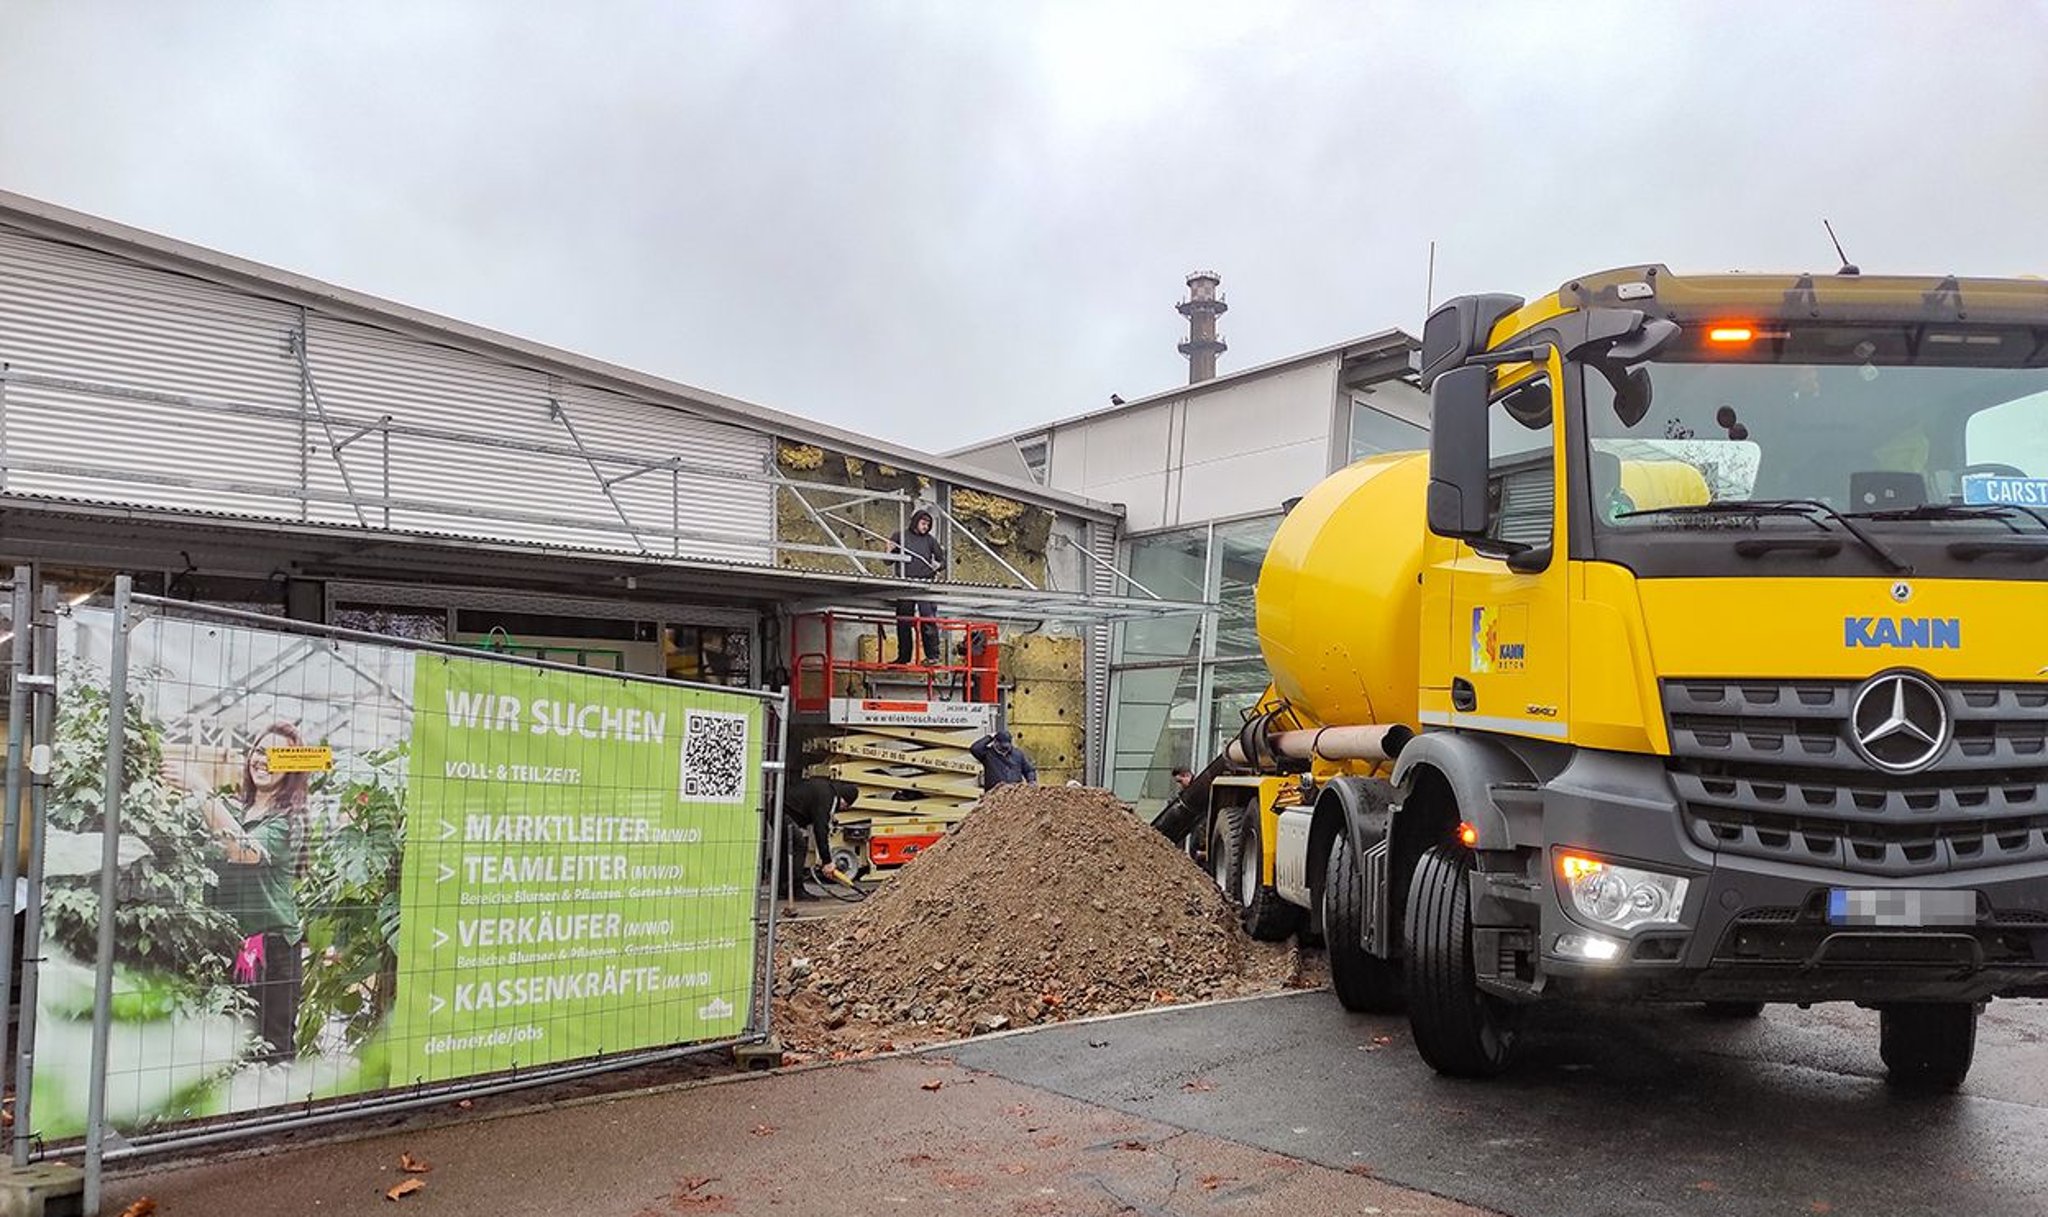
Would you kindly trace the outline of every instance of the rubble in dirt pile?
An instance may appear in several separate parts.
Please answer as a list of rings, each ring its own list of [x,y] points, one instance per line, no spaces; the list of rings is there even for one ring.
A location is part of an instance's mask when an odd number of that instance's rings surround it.
[[[1206,874],[1155,831],[1097,789],[1011,786],[992,791],[954,832],[884,884],[848,916],[793,925],[779,952],[777,1031],[797,1050],[867,1050],[989,1032],[1014,1026],[1278,988],[1299,982],[1292,945],[1254,943]]]

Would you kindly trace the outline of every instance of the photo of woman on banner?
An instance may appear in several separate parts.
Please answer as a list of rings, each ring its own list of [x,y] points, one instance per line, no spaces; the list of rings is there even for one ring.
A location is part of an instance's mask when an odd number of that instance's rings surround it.
[[[272,771],[268,749],[301,746],[303,737],[293,724],[277,721],[259,732],[242,758],[239,773],[227,783],[205,782],[174,761],[165,761],[164,777],[169,784],[200,796],[201,811],[220,852],[212,904],[234,920],[239,938],[231,969],[234,982],[255,1003],[259,1033],[267,1048],[258,1058],[265,1063],[289,1062],[296,1054],[296,1029],[303,982],[301,952],[303,929],[295,886],[306,868],[309,773]],[[223,784],[231,787],[233,794],[216,793]]]

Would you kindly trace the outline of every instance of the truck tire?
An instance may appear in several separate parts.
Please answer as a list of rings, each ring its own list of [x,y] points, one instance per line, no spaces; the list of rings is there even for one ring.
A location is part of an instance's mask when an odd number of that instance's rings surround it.
[[[1960,1087],[1973,1062],[1979,1006],[1971,1002],[1893,1004],[1880,1009],[1880,1054],[1887,1068],[1887,1083],[1900,1089],[1928,1092],[1950,1092]]]
[[[1216,811],[1212,818],[1206,856],[1209,873],[1227,901],[1236,906],[1239,900],[1240,856],[1242,808],[1224,808]]]
[[[1339,829],[1332,841],[1320,899],[1332,987],[1345,1010],[1361,1013],[1394,1013],[1401,1008],[1401,978],[1397,964],[1370,954],[1363,945],[1366,888],[1363,866],[1345,831]]]
[[[1472,859],[1463,850],[1441,845],[1426,850],[1416,864],[1407,902],[1404,928],[1406,995],[1414,1041],[1424,1061],[1439,1073],[1456,1077],[1480,1078],[1498,1075],[1511,1063],[1518,1041],[1516,1012],[1508,1004],[1479,990],[1472,951],[1469,878]]]
[[[1262,882],[1263,852],[1261,837],[1261,817],[1256,802],[1243,809],[1239,856],[1239,886],[1244,928],[1257,941],[1280,942],[1295,932],[1305,917],[1305,910],[1283,900],[1275,890]]]

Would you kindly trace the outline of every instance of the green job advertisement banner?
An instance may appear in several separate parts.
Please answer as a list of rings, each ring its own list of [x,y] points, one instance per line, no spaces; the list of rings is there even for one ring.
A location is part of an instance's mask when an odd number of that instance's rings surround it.
[[[765,708],[746,696],[157,614],[132,627],[106,1109],[116,1128],[137,1130],[654,1046],[730,1037],[750,1021]],[[60,695],[48,799],[33,1125],[51,1140],[82,1133],[89,1100],[113,625],[109,613],[81,606],[59,622]]]
[[[439,1080],[739,1034],[751,1016],[756,872],[759,860],[763,708],[753,697],[424,654],[416,660],[408,834],[401,882],[398,998],[392,1040],[391,1085]]]

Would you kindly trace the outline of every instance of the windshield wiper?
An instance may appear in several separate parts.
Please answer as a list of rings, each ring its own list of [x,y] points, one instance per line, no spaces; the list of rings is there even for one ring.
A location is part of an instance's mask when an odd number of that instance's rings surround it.
[[[1853,519],[1825,503],[1811,499],[1770,499],[1664,506],[1622,513],[1615,518],[1622,519],[1659,515],[1703,516],[1795,516],[1807,519],[1822,527],[1816,516],[1834,521],[1866,548],[1897,573],[1911,574],[1912,566]]]
[[[1972,519],[1994,519],[2005,523],[2015,532],[2021,531],[2010,523],[2014,515],[2023,515],[2039,524],[2044,532],[2048,532],[2048,517],[2033,508],[2020,504],[1981,504],[1929,503],[1912,507],[1851,513],[1847,513],[1857,519],[1894,520]]]

